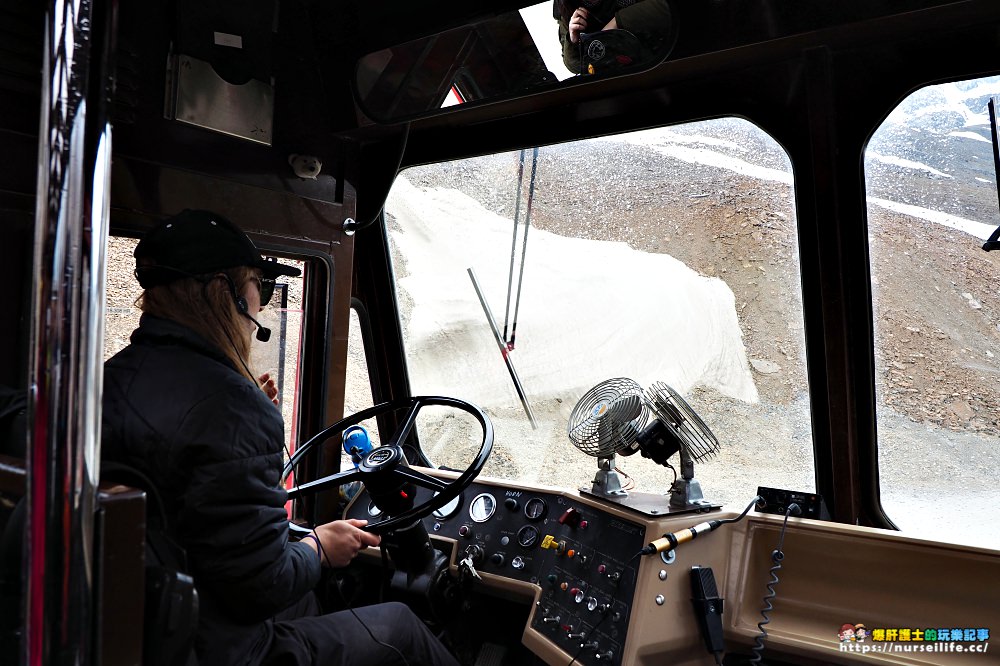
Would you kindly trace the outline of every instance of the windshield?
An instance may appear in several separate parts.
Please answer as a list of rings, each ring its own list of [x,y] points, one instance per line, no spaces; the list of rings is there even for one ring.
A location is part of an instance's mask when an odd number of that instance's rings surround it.
[[[789,161],[773,139],[746,121],[726,119],[407,169],[397,178],[386,207],[412,393],[459,397],[484,407],[496,426],[496,445],[485,473],[508,479],[552,486],[591,488],[603,459],[609,459],[623,490],[666,493],[680,469],[679,455],[649,460],[645,446],[629,457],[624,448],[643,427],[658,420],[649,398],[654,383],[666,385],[696,415],[685,422],[709,443],[718,439],[718,452],[693,461],[706,502],[747,504],[759,485],[814,491],[808,388],[806,384],[800,282]],[[428,413],[419,425],[422,446],[434,464],[465,468],[474,423],[443,414]],[[616,430],[595,422],[602,408],[594,394],[605,394],[605,410],[627,426]],[[614,379],[629,380],[638,401],[616,403]],[[568,435],[572,428],[611,443],[603,453]]]

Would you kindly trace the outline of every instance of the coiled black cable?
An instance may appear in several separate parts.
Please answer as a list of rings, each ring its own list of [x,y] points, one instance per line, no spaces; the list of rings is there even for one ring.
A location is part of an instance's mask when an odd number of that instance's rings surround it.
[[[771,577],[767,587],[768,591],[763,600],[764,606],[761,611],[762,619],[757,625],[759,633],[755,639],[755,644],[751,651],[755,654],[749,661],[752,664],[757,664],[761,662],[762,657],[761,653],[764,648],[764,643],[768,635],[765,627],[770,621],[768,613],[774,609],[771,600],[777,596],[773,586],[779,583],[779,578],[776,572],[782,568],[781,562],[784,557],[784,553],[779,549],[772,551],[772,560],[774,564],[769,571]]]
[[[760,664],[762,659],[762,653],[766,639],[768,635],[765,627],[770,621],[769,613],[773,610],[772,600],[777,596],[774,588],[779,582],[778,572],[782,567],[782,562],[785,556],[782,548],[787,526],[787,522],[790,514],[798,515],[802,511],[797,504],[793,503],[786,509],[777,547],[771,554],[773,565],[769,570],[770,579],[766,587],[768,592],[764,597],[761,612],[762,619],[757,625],[760,632],[755,639],[755,644],[752,650],[754,655],[748,662],[752,664]]]

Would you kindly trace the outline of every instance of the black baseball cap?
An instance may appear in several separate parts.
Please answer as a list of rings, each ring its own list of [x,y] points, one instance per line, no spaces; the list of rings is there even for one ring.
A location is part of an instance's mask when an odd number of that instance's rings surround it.
[[[272,259],[265,259],[247,235],[223,216],[210,211],[186,209],[180,213],[162,222],[147,233],[136,246],[134,256],[137,262],[136,276],[141,286],[146,288],[167,284],[178,279],[244,266],[261,269],[263,277],[273,279],[279,276],[298,276],[302,272],[297,268],[282,264]]]

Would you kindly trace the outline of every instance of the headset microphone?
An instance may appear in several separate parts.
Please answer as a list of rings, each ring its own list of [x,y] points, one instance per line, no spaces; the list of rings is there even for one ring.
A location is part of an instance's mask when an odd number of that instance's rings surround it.
[[[242,313],[258,328],[255,336],[258,341],[263,342],[268,342],[271,335],[271,331],[269,328],[265,327],[247,313]]]
[[[236,294],[235,286],[229,276],[223,274],[227,282],[234,297],[236,309],[243,316],[249,319],[257,328],[256,339],[261,342],[268,342],[271,335],[271,330],[263,326],[253,317],[249,313],[249,306],[245,298]]]

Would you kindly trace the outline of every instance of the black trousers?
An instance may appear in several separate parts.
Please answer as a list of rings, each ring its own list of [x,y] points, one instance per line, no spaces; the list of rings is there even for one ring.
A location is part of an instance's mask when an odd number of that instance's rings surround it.
[[[309,594],[300,602],[275,618],[273,641],[264,662],[266,666],[457,666],[458,662],[405,604],[392,602],[361,607],[356,609],[321,615],[315,595]]]

